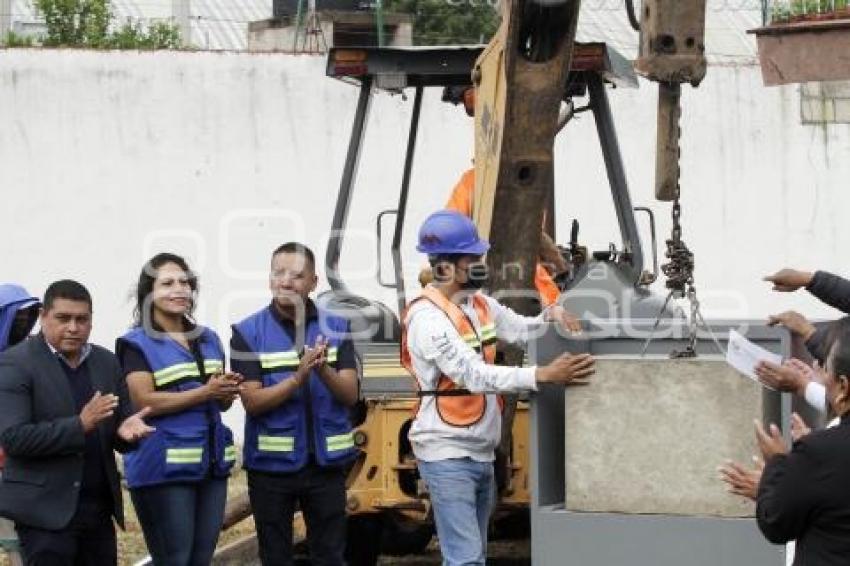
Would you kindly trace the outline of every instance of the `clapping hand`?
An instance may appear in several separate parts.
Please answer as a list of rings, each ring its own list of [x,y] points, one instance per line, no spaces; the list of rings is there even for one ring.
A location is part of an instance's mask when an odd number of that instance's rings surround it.
[[[211,376],[204,386],[207,390],[208,396],[210,400],[226,403],[232,402],[238,394],[240,390],[241,375],[229,372],[227,373],[218,373]]]
[[[117,431],[117,435],[126,442],[133,443],[147,436],[155,431],[155,428],[147,425],[144,421],[144,417],[150,413],[151,407],[146,407],[123,421]]]
[[[779,428],[774,424],[770,424],[769,428],[769,432],[765,430],[762,424],[759,420],[754,420],[756,439],[765,462],[778,455],[782,455],[787,454],[788,450]]]
[[[101,422],[111,417],[118,405],[119,401],[118,397],[112,393],[104,395],[98,390],[82,409],[79,416],[85,433],[89,433]]]
[[[321,368],[326,364],[327,360],[328,340],[320,335],[318,335],[313,346],[305,346],[301,355],[298,369],[294,378],[298,380],[299,386],[309,375],[310,371]]]
[[[756,499],[759,484],[764,467],[764,462],[760,458],[753,456],[754,468],[749,470],[735,462],[729,461],[723,466],[718,469],[721,475],[720,479],[729,485],[729,492],[752,500]]]
[[[301,362],[299,368],[308,371],[316,368],[326,363],[327,355],[328,341],[320,335],[316,339],[315,343],[312,347],[306,346],[301,357]]]
[[[794,412],[791,417],[791,437],[795,442],[807,435],[811,433],[811,430],[798,413]]]

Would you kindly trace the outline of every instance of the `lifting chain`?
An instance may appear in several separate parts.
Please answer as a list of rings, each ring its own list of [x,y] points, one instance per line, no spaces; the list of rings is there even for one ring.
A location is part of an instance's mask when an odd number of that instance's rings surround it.
[[[691,358],[696,357],[697,322],[700,317],[701,319],[693,274],[695,266],[694,256],[681,237],[682,233],[680,221],[681,214],[680,195],[680,186],[677,182],[671,213],[672,219],[671,237],[666,240],[667,250],[665,255],[669,261],[662,265],[661,269],[666,278],[666,287],[669,291],[668,301],[672,298],[687,298],[690,306],[688,345],[684,350],[671,352],[670,358]]]
[[[682,351],[675,350],[670,353],[670,358],[677,359],[697,357],[696,345],[699,324],[709,331],[720,353],[725,353],[716,337],[702,316],[694,280],[695,259],[694,255],[682,239],[680,191],[680,183],[677,175],[671,214],[672,218],[671,237],[666,240],[666,257],[669,261],[660,267],[666,278],[666,287],[669,292],[643,349],[645,353],[668,305],[672,299],[686,298],[690,306],[690,314],[688,324],[688,344]],[[676,157],[678,161],[681,156],[681,149],[678,143],[681,132],[680,122],[681,108],[679,101],[679,89],[675,87],[672,91],[675,108],[670,109],[671,117],[675,122],[675,137],[677,148]],[[678,165],[675,172],[678,176]]]

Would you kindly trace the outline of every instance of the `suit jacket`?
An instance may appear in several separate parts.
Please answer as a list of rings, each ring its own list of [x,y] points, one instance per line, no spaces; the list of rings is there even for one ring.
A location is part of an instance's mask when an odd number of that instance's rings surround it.
[[[40,334],[0,354],[0,444],[5,450],[7,459],[0,487],[0,515],[31,527],[54,530],[67,527],[77,508],[84,465],[85,436],[68,381],[58,359]],[[98,346],[93,346],[85,361],[94,391],[116,394],[121,402],[113,417],[102,421],[92,433],[98,435],[107,477],[111,488],[114,518],[123,529],[122,497],[114,450],[125,451],[130,448],[116,436],[117,427],[132,412],[124,378],[117,359],[111,352]]]
[[[837,275],[822,271],[816,271],[807,289],[810,293],[824,303],[846,314],[850,314],[850,281]],[[832,327],[832,323],[815,323],[816,330],[806,343],[807,348],[813,357],[817,359],[823,365],[828,354],[827,350],[828,338]]]
[[[850,563],[850,448],[850,415],[845,415],[837,427],[816,431],[796,442],[790,454],[773,458],[766,465],[759,487],[756,510],[758,525],[765,537],[773,543],[783,543],[796,539],[795,566],[844,566]]]

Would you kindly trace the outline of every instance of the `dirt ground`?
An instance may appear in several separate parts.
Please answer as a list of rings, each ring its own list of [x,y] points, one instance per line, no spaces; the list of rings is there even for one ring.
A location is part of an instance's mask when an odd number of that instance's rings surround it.
[[[119,566],[129,566],[147,556],[147,552],[140,526],[136,517],[129,495],[125,493],[124,504],[127,531],[118,531]],[[530,545],[528,539],[518,541],[493,541],[488,547],[488,564],[495,566],[518,566],[530,564]],[[434,539],[425,553],[413,556],[399,557],[382,557],[379,562],[382,566],[401,564],[411,566],[427,566],[441,564],[438,542]],[[219,548],[249,535],[254,531],[254,521],[250,518],[223,532],[219,541]],[[245,474],[240,472],[233,475],[228,486],[229,496],[241,493],[247,489]],[[9,560],[3,553],[0,557],[0,566],[9,566]],[[306,566],[309,562],[302,562],[298,566]]]
[[[487,562],[488,566],[523,566],[531,564],[530,551],[530,543],[527,539],[520,541],[493,541],[488,546],[488,555]],[[401,557],[382,557],[378,563],[383,566],[387,566],[395,564],[402,564],[410,566],[429,566],[442,564],[437,541],[433,539],[426,553],[421,555]]]

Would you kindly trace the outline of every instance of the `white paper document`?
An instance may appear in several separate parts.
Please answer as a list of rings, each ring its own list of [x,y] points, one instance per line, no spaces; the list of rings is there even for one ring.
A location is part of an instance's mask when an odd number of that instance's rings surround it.
[[[730,329],[726,359],[727,363],[745,375],[758,382],[761,383],[755,373],[755,368],[758,363],[762,361],[770,362],[779,365],[782,363],[782,357],[759,346],[746,339],[743,335],[734,330]]]

